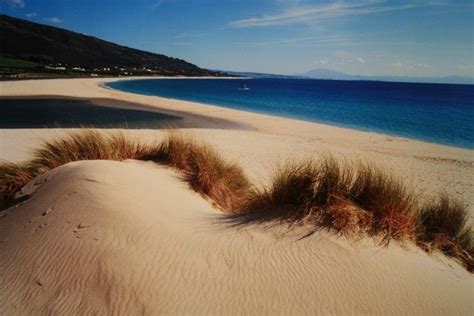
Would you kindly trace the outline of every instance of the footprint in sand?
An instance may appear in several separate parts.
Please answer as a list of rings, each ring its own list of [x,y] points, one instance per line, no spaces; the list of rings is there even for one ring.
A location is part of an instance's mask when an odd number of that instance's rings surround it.
[[[91,226],[92,225],[88,225],[81,223],[79,223],[75,229],[73,231],[74,234],[77,234],[79,231],[80,230],[84,229]],[[79,235],[75,235],[78,239],[82,237]]]
[[[45,216],[53,210],[53,208],[48,208],[50,209],[45,210],[42,214],[41,216]]]
[[[77,229],[83,229],[91,226],[92,225],[88,225],[81,223],[77,226]]]

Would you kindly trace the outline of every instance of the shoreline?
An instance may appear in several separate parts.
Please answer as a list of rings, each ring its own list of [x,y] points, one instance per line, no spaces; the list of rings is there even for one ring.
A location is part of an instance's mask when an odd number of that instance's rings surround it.
[[[117,89],[109,85],[109,83],[121,81],[138,80],[148,80],[186,79],[194,79],[193,77],[175,77],[171,78],[165,77],[138,77],[136,78],[119,79],[112,81],[108,81],[99,83],[99,86],[103,88],[118,92],[141,96],[155,97],[175,101],[180,101],[193,103],[200,106],[210,106],[233,110],[246,112],[255,114],[281,118],[302,122],[318,124],[339,128],[383,136],[399,138],[403,140],[416,141],[436,145],[446,146],[456,148],[470,150],[474,150],[474,146],[464,145],[466,146],[452,144],[452,143],[426,139],[418,138],[415,136],[405,135],[387,132],[380,130],[375,130],[368,127],[360,126],[353,126],[339,122],[329,122],[313,120],[302,117],[293,116],[287,116],[283,114],[267,113],[269,112],[247,109],[240,109],[225,105],[201,102],[201,101],[183,99],[171,97],[166,97],[152,94],[138,93]],[[200,77],[195,79],[250,79],[248,78],[227,78]]]
[[[340,131],[350,132],[371,137],[378,137],[389,138],[395,141],[406,142],[414,142],[433,147],[440,147],[473,152],[474,154],[474,149],[412,138],[404,136],[392,135],[381,132],[375,131],[357,129],[342,125],[335,125],[323,122],[318,122],[263,113],[230,108],[224,106],[197,102],[151,95],[141,94],[119,90],[106,85],[106,83],[124,80],[165,79],[181,80],[192,79],[230,79],[241,80],[247,78],[241,77],[130,77],[117,77],[115,78],[84,78],[53,79],[10,81],[4,81],[0,82],[0,97],[47,97],[98,98],[102,97],[124,101],[142,99],[146,99],[147,103],[135,102],[141,106],[166,111],[181,111],[186,113],[203,114],[209,116],[230,119],[234,121],[242,120],[243,125],[247,125],[244,120],[251,122],[251,126],[257,130],[268,132],[275,129],[269,129],[267,124],[263,124],[259,119],[270,120],[278,120],[278,123],[284,122],[292,124],[302,124],[306,127],[310,126],[327,129],[334,129]],[[42,82],[76,81],[80,83],[90,82],[86,85],[89,90],[80,92],[71,90],[63,91],[57,90],[53,93],[43,93],[44,89],[40,89],[40,93],[33,94],[21,91],[17,86],[20,84],[24,84],[29,81],[33,83]],[[180,109],[175,108],[176,104]],[[34,86],[44,86],[39,84]]]
[[[266,182],[273,166],[284,161],[311,159],[327,153],[346,159],[374,162],[387,168],[427,197],[447,191],[468,204],[474,215],[474,200],[472,179],[474,178],[474,151],[472,150],[377,133],[361,131],[347,128],[256,113],[193,102],[130,93],[102,87],[103,83],[119,80],[123,78],[99,78],[95,79],[62,79],[0,82],[0,96],[35,96],[39,97],[50,96],[88,98],[103,98],[134,103],[161,111],[174,111],[216,119],[222,119],[248,126],[250,130],[245,131],[205,128],[185,130],[189,133],[217,147],[222,154],[233,160],[242,161],[250,176],[262,183]],[[60,135],[72,130],[54,129],[50,130],[28,129],[14,131],[3,128],[0,132],[0,139],[4,140],[0,145],[0,160],[17,160],[25,158],[38,141]],[[163,130],[127,130],[128,133],[147,139],[151,139],[154,135],[163,136]],[[19,139],[24,147],[18,147],[13,139]],[[143,77],[132,77],[127,80],[141,79]]]

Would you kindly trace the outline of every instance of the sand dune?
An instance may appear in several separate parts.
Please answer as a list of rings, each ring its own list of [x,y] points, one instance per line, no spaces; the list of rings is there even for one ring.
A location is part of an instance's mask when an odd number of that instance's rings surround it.
[[[291,233],[281,226],[271,229],[254,227],[238,230],[225,226],[219,219],[219,213],[198,195],[189,189],[176,172],[150,163],[138,162],[84,161],[67,164],[38,177],[27,185],[20,194],[31,197],[18,205],[0,213],[0,314],[186,314],[326,314],[330,313],[415,314],[471,314],[473,309],[472,276],[456,263],[441,256],[429,255],[409,245],[404,249],[394,243],[386,248],[377,247],[372,240],[351,241],[322,232],[301,240],[297,230]]]

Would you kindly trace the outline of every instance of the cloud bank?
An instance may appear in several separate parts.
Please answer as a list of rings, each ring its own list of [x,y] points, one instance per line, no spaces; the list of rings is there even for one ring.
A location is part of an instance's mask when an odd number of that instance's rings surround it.
[[[364,15],[390,11],[403,10],[429,5],[426,3],[417,1],[400,4],[395,4],[382,0],[370,0],[355,4],[353,3],[338,2],[322,5],[301,5],[291,6],[279,13],[271,15],[265,15],[261,17],[255,17],[233,21],[228,24],[234,28],[274,26],[290,24],[294,23],[313,22],[318,20],[353,15]]]

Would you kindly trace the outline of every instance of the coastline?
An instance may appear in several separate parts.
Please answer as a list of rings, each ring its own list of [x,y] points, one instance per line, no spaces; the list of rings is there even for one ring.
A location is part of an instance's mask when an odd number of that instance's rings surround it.
[[[361,130],[338,125],[285,117],[230,108],[222,106],[191,101],[140,94],[118,90],[106,85],[106,83],[123,80],[164,79],[182,80],[191,79],[226,79],[243,80],[247,77],[122,77],[115,78],[94,78],[80,79],[76,78],[10,81],[0,82],[0,97],[32,97],[39,96],[83,98],[110,98],[124,101],[133,100],[148,101],[146,102],[136,102],[141,106],[158,110],[181,111],[186,113],[201,114],[240,121],[245,125],[249,123],[257,130],[271,133],[279,129],[269,127],[267,120],[278,120],[291,125],[300,124],[307,128],[311,126],[327,129],[332,128],[336,131],[341,131],[361,134],[357,136],[380,137],[389,138],[395,141],[406,142],[413,142],[430,147],[450,148],[474,153],[472,149],[443,144],[400,136],[391,135],[380,132]],[[66,90],[54,88],[48,84],[55,81],[64,86],[62,81],[72,81],[81,85],[82,90],[78,91],[74,89],[67,83]],[[31,81],[39,84],[33,84],[32,90],[23,89],[19,86],[27,86]],[[294,134],[303,135],[302,129],[298,129]],[[33,90],[39,93],[29,93]],[[45,90],[46,85],[50,92]],[[110,92],[101,91],[102,89]],[[277,122],[279,126],[281,122]]]
[[[454,138],[449,138],[450,133],[445,133],[435,136],[422,133],[413,133],[406,129],[406,126],[400,129],[386,128],[373,122],[369,124],[361,123],[363,120],[352,121],[345,119],[329,118],[323,113],[317,116],[309,114],[302,114],[298,112],[287,111],[283,112],[273,110],[264,106],[263,108],[258,105],[248,106],[243,103],[245,99],[224,99],[220,98],[220,101],[209,99],[206,95],[211,95],[215,92],[206,91],[201,97],[194,97],[193,93],[186,95],[186,87],[182,96],[180,91],[172,92],[167,92],[163,95],[151,93],[146,90],[141,91],[133,88],[134,86],[128,86],[128,81],[142,81],[147,79],[138,78],[129,80],[119,80],[100,84],[102,87],[122,92],[143,95],[165,98],[166,99],[180,101],[186,101],[203,105],[202,104],[237,110],[275,117],[281,117],[299,121],[332,126],[347,129],[388,136],[434,144],[471,150],[474,150],[474,144],[469,142],[467,139],[461,140],[460,135],[450,135]],[[261,95],[255,97],[261,106],[263,101]],[[343,112],[339,113],[339,117],[345,117],[344,111],[351,111],[346,108]],[[167,81],[167,77],[161,77],[156,80],[163,80]],[[260,88],[265,89],[262,85],[257,85],[258,80],[254,83]],[[470,135],[469,131],[464,131],[464,136]],[[301,102],[301,100],[287,101],[285,102]],[[244,102],[252,103],[252,100],[248,99]],[[378,89],[374,85],[371,90]],[[417,130],[413,125],[409,128]],[[431,127],[434,122],[430,122],[429,126]],[[173,82],[181,78],[174,78]],[[269,102],[276,102],[272,98]],[[391,82],[379,82],[387,84]],[[389,116],[384,118],[390,120]],[[425,115],[422,117],[427,117],[430,115]],[[152,80],[156,78],[147,78]],[[412,118],[412,124],[415,124]],[[398,123],[402,125],[403,121]],[[198,79],[206,79],[202,77]],[[124,82],[123,86],[120,82]],[[163,84],[167,87],[167,83]]]
[[[53,96],[99,99],[111,99],[138,104],[161,111],[177,112],[217,119],[221,119],[248,126],[251,130],[243,131],[202,128],[185,130],[197,137],[214,145],[226,156],[234,160],[240,160],[247,168],[250,176],[263,183],[267,181],[274,165],[288,160],[313,158],[319,155],[328,153],[348,159],[375,162],[386,167],[414,187],[423,195],[428,197],[441,192],[449,192],[468,204],[473,213],[474,198],[472,180],[474,176],[474,151],[467,149],[376,133],[360,131],[347,128],[256,113],[193,102],[130,93],[103,87],[104,83],[124,79],[122,78],[95,78],[93,79],[61,79],[21,81],[6,81],[0,83],[0,97],[29,96]],[[7,160],[24,159],[38,140],[60,134],[65,131],[57,130],[0,130],[0,137],[3,141],[0,159]],[[149,138],[153,135],[163,135],[161,130],[136,130],[130,132],[141,137]],[[22,139],[22,132],[29,135],[21,149],[8,139]],[[156,77],[133,77],[125,79],[156,79]]]

